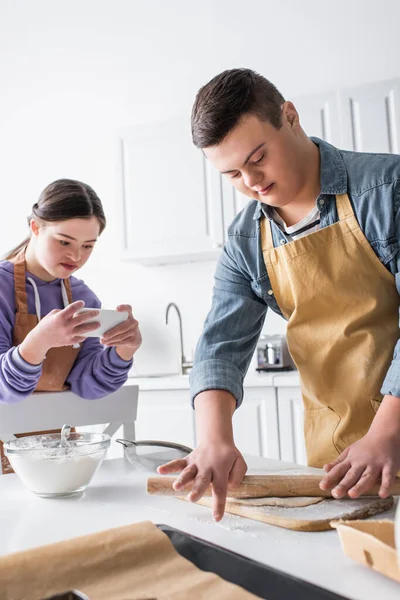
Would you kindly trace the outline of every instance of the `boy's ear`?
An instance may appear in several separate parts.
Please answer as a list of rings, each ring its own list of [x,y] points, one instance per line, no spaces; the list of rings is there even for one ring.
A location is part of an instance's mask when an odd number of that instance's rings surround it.
[[[299,116],[296,109],[294,105],[291,101],[286,101],[282,106],[282,117],[283,121],[288,123],[291,128],[299,124]]]

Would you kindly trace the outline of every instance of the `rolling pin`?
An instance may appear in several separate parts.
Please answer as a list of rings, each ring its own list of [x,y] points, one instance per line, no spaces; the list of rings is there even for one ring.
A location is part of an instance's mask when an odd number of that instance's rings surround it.
[[[293,497],[297,496],[320,497],[332,497],[331,491],[320,490],[319,484],[323,476],[319,474],[303,474],[299,475],[281,474],[272,474],[268,475],[249,475],[244,477],[240,485],[229,489],[227,496],[238,498],[281,497]],[[181,496],[190,492],[191,488],[191,484],[177,491],[171,486],[177,477],[163,476],[147,478],[147,493],[152,495],[156,494],[161,495],[172,495]],[[400,495],[400,478],[396,478],[396,481],[390,492],[394,495]],[[378,496],[379,486],[378,484],[362,496]],[[211,496],[211,486],[209,486],[204,494],[206,496]]]

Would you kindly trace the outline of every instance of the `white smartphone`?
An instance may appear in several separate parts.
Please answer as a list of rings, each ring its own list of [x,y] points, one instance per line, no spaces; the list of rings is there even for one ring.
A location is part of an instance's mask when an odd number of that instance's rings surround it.
[[[119,312],[115,310],[103,309],[98,309],[88,308],[84,307],[75,314],[78,314],[94,310],[98,310],[99,312],[98,316],[88,320],[84,323],[99,322],[101,326],[92,331],[84,333],[85,337],[101,337],[108,331],[117,325],[118,325],[128,319],[129,313],[125,311]]]

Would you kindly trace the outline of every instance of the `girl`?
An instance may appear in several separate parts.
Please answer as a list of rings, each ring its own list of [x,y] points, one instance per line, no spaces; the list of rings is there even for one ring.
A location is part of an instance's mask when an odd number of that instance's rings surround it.
[[[129,312],[129,318],[105,334],[103,338],[85,338],[85,334],[97,328],[99,324],[86,322],[96,316],[101,305],[97,297],[83,282],[72,275],[87,262],[106,223],[101,201],[91,187],[79,181],[63,179],[50,184],[42,193],[29,218],[30,235],[0,262],[0,403],[12,403],[22,400],[35,391],[58,391],[69,389],[83,398],[96,399],[116,391],[126,381],[134,354],[141,344],[140,330],[129,305],[119,305],[116,310]],[[76,315],[84,305],[95,310]]]

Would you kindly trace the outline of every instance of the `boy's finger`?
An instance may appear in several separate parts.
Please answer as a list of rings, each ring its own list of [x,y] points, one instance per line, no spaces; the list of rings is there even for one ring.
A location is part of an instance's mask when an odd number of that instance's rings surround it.
[[[351,488],[358,482],[364,470],[364,465],[359,467],[353,467],[349,469],[349,470],[339,483],[332,491],[332,496],[337,499],[339,499],[345,496],[349,490]]]
[[[385,465],[382,471],[382,475],[381,484],[379,492],[379,496],[382,498],[386,498],[390,495],[391,489],[395,482],[396,476],[396,470],[390,465]]]
[[[188,498],[191,502],[195,502],[202,497],[207,489],[211,482],[211,469],[201,473],[197,473],[194,482],[191,492],[188,494]]]
[[[173,484],[173,488],[176,490],[179,490],[183,488],[195,479],[197,473],[197,469],[196,465],[192,464],[186,467],[180,474]]]
[[[212,511],[214,520],[218,522],[222,519],[224,515],[226,502],[228,483],[226,479],[219,478],[218,480],[213,480],[212,485]]]
[[[366,492],[377,482],[379,474],[379,470],[377,469],[373,470],[368,467],[362,474],[358,482],[349,490],[348,494],[352,499],[356,499],[361,495]]]
[[[187,463],[186,459],[176,459],[158,467],[157,469],[157,473],[162,475],[181,472],[187,465]]]
[[[349,452],[349,448],[348,448],[340,454],[339,457],[330,463],[326,464],[323,466],[323,470],[324,470],[328,473],[336,466],[342,463],[347,457]]]
[[[337,465],[326,475],[323,478],[320,483],[320,488],[323,490],[331,490],[339,483],[349,470],[351,466],[350,462],[345,462]]]
[[[247,465],[244,460],[238,457],[235,461],[229,475],[228,484],[228,488],[239,485],[243,479],[247,471]]]

